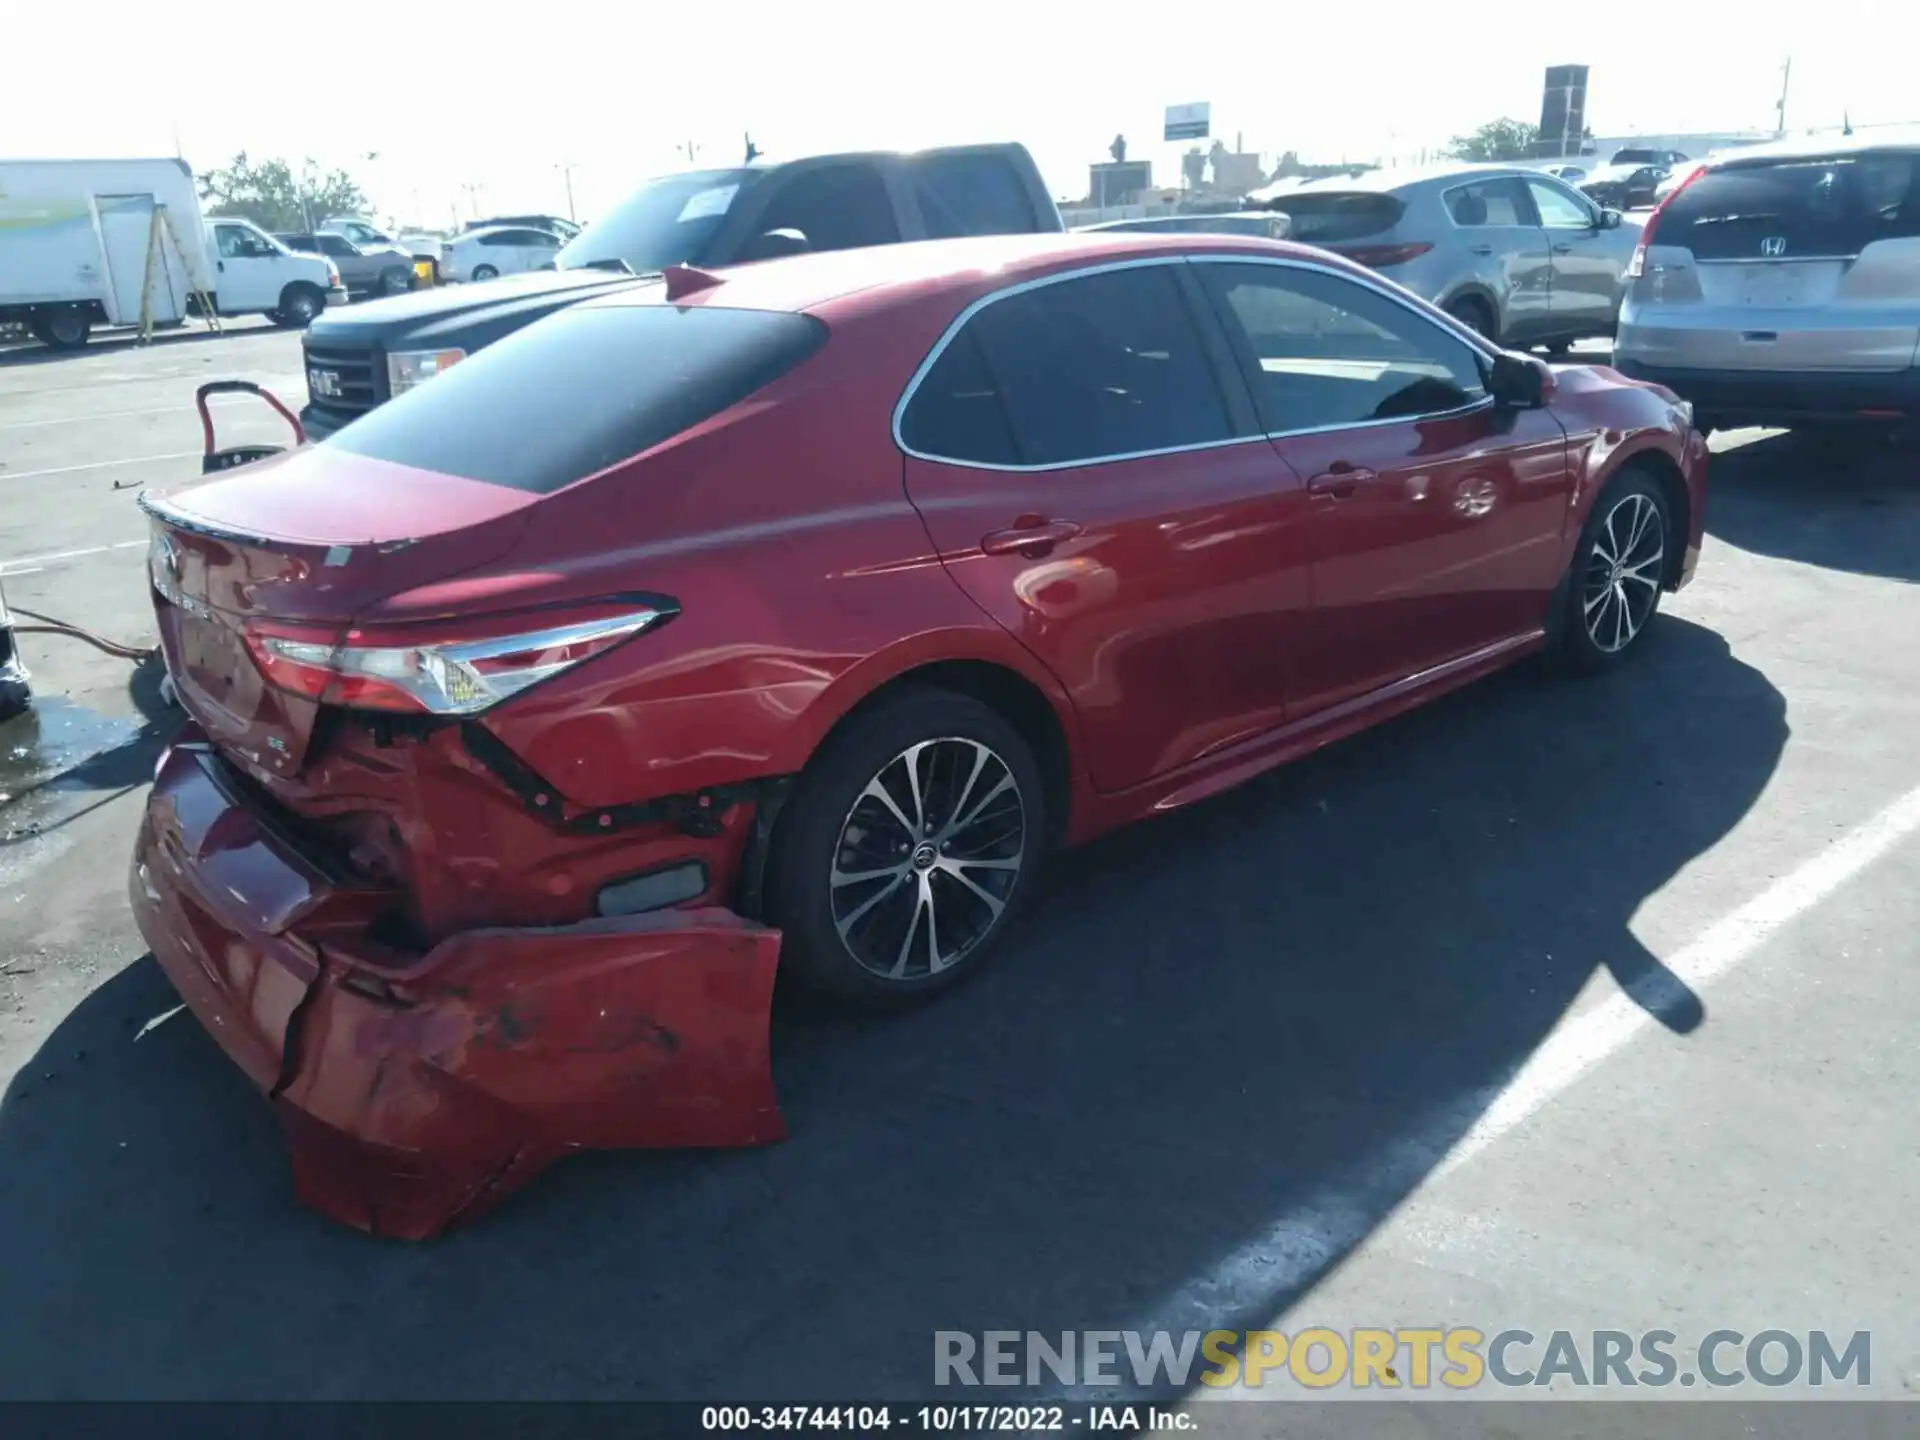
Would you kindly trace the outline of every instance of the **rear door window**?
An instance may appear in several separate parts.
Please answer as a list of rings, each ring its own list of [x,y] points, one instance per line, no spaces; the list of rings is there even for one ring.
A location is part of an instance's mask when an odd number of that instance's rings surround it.
[[[925,155],[908,161],[908,172],[928,238],[948,238],[972,235],[1029,233],[1036,228],[1035,212],[1022,172],[1005,156],[991,153]]]
[[[374,409],[320,444],[368,457],[538,493],[550,492],[644,451],[721,412],[796,367],[825,341],[823,324],[800,314],[647,304],[575,307],[503,338],[426,384]]]
[[[1206,263],[1197,267],[1248,369],[1261,422],[1270,434],[1447,413],[1484,400],[1485,384],[1477,353],[1461,339],[1369,286],[1322,270],[1291,266]]]
[[[1515,178],[1499,177],[1456,187],[1445,192],[1444,198],[1450,215],[1456,225],[1467,228],[1532,226],[1534,222],[1530,213],[1524,186]]]
[[[1674,195],[1660,216],[1654,243],[1685,247],[1701,260],[1787,259],[1855,255],[1875,241],[1920,236],[1920,185],[1915,185],[1920,156],[1896,153],[1732,165],[1707,171]]]
[[[1083,463],[1229,440],[1235,434],[1201,335],[1170,265],[1155,265],[1092,273],[1018,292],[983,307],[946,348],[950,351],[964,341],[977,346],[977,357],[956,357],[951,376],[938,363],[916,391],[903,420],[902,435],[911,447],[936,458],[984,461],[1003,443],[982,393],[990,385],[1019,465],[1040,466]],[[967,406],[989,426],[986,436],[970,440],[959,416]],[[958,436],[942,450],[939,436]]]

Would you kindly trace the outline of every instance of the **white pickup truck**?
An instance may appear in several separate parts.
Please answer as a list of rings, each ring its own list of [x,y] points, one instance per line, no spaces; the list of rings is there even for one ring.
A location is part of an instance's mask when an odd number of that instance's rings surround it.
[[[20,324],[49,347],[68,349],[84,346],[94,326],[139,324],[144,314],[155,325],[171,325],[190,313],[194,291],[210,292],[220,315],[260,313],[289,328],[304,328],[330,304],[346,302],[337,267],[326,258],[294,253],[246,220],[223,217],[203,219],[193,176],[183,160],[164,158],[123,160],[0,160],[0,324]],[[168,223],[155,228],[154,215],[163,206]]]

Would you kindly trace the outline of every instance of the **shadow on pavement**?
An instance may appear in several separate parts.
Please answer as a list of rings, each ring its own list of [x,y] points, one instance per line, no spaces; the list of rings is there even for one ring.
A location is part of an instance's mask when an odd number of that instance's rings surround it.
[[[1781,432],[1715,454],[1711,460],[1707,531],[1714,537],[1750,552],[1845,571],[1910,581],[1920,580],[1920,436],[1898,443],[1879,436],[1823,437],[1811,433]]]
[[[186,1014],[139,1032],[178,1002],[150,959],[129,967],[70,1014],[0,1101],[0,1393],[21,1397],[907,1398],[932,1394],[933,1331],[1258,1324],[1279,1311],[1402,1200],[1560,1019],[1597,968],[1671,995],[1666,1023],[1684,1032],[1703,1012],[1628,930],[1640,902],[1728,832],[1766,786],[1788,735],[1783,697],[1708,630],[1667,617],[1633,667],[1600,681],[1561,682],[1524,669],[1487,682],[1201,807],[1140,827],[1067,858],[995,969],[926,1011],[873,1022],[788,1010],[776,1022],[775,1061],[793,1139],[761,1152],[594,1155],[567,1162],[476,1228],[422,1248],[366,1239],[297,1208],[269,1110]],[[1301,1250],[1298,1216],[1326,1243]]]
[[[148,342],[143,342],[137,328],[96,329],[85,346],[76,350],[56,350],[32,341],[16,345],[0,346],[0,367],[49,365],[81,360],[91,356],[132,348],[168,347],[220,340],[240,335],[263,333],[273,328],[266,320],[253,317],[223,317],[223,331],[215,332],[194,321],[186,322],[176,328],[157,328]]]

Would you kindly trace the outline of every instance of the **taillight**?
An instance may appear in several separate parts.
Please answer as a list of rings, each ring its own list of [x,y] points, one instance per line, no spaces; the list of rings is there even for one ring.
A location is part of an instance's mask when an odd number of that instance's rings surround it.
[[[369,644],[379,636],[351,630],[342,642],[291,626],[255,625],[246,630],[247,647],[266,679],[276,687],[317,701],[352,709],[437,715],[475,715],[545,679],[574,667],[663,622],[675,612],[669,605],[658,608],[626,608],[603,617],[528,630],[518,629],[476,637],[424,640],[414,643]]]
[[[1656,227],[1662,215],[1675,199],[1706,172],[1704,166],[1693,170],[1657,204],[1642,227],[1641,234],[1625,272],[1625,279],[1637,280],[1645,275],[1648,252],[1654,238]]]
[[[1333,246],[1329,248],[1349,259],[1371,268],[1380,268],[1404,263],[1428,252],[1433,248],[1431,243],[1408,243],[1400,244]]]

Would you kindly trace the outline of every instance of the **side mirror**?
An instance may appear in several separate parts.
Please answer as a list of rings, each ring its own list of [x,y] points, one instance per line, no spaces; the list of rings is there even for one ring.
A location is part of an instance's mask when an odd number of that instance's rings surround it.
[[[1599,221],[1599,229],[1604,230],[1618,229],[1622,223],[1622,215],[1619,210],[1609,207],[1605,207],[1600,210]]]
[[[1547,365],[1533,357],[1502,351],[1492,362],[1487,384],[1489,393],[1499,407],[1511,409],[1530,409],[1543,407],[1551,398],[1556,387],[1555,377]]]
[[[805,253],[810,249],[810,243],[802,231],[792,228],[781,228],[762,233],[746,243],[737,258],[740,263],[777,258]]]

